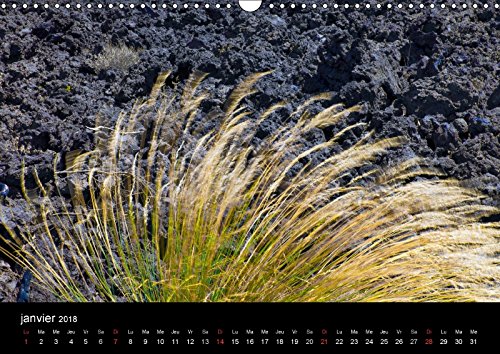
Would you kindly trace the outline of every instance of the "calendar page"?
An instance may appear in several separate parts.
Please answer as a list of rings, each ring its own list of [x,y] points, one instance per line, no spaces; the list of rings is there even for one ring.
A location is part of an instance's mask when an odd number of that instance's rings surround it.
[[[483,351],[494,346],[500,297],[500,101],[499,70],[500,6],[497,1],[262,1],[258,0],[154,1],[0,1],[0,341],[0,345],[18,352],[54,351],[87,348],[133,352],[150,349],[183,352],[191,348],[211,352],[298,347],[309,352],[342,352],[382,350],[402,352]]]

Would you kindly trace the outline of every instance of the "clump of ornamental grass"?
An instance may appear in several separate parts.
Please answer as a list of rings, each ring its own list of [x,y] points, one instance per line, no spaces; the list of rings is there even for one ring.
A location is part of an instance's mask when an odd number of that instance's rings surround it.
[[[193,75],[185,85],[183,93],[165,93],[162,87],[168,74],[160,75],[149,99],[138,103],[130,111],[121,113],[113,127],[96,124],[96,150],[72,155],[65,171],[56,172],[56,182],[66,178],[71,188],[71,204],[49,190],[36,178],[40,192],[39,200],[26,196],[39,218],[39,226],[27,227],[18,235],[6,224],[12,239],[9,255],[21,265],[31,270],[39,285],[66,301],[439,301],[499,300],[499,269],[494,262],[494,255],[498,250],[499,224],[480,222],[480,218],[499,211],[481,204],[481,195],[451,179],[414,178],[421,175],[440,175],[417,158],[344,181],[349,171],[374,161],[382,153],[401,144],[401,137],[370,142],[370,132],[351,147],[329,156],[319,163],[300,163],[316,152],[327,151],[345,134],[362,123],[342,129],[328,141],[304,149],[301,138],[312,129],[335,125],[360,107],[346,109],[336,104],[313,115],[308,109],[313,103],[332,98],[328,93],[311,98],[296,109],[283,126],[257,144],[253,140],[257,128],[272,114],[278,113],[285,103],[278,103],[254,118],[241,102],[254,92],[253,86],[265,73],[251,75],[232,92],[216,121],[216,127],[207,133],[195,130],[201,115],[200,104],[209,96],[199,88],[205,75]]]
[[[98,71],[102,70],[115,69],[123,71],[127,71],[130,67],[136,64],[139,60],[139,51],[133,48],[126,46],[125,44],[115,45],[108,43],[104,48],[102,52],[95,59],[93,63],[93,67]]]

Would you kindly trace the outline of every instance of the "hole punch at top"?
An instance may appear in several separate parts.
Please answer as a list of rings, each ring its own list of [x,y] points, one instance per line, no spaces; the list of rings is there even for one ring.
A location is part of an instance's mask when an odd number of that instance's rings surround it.
[[[247,12],[253,12],[259,9],[262,4],[262,1],[260,0],[239,0],[239,4],[242,9]]]

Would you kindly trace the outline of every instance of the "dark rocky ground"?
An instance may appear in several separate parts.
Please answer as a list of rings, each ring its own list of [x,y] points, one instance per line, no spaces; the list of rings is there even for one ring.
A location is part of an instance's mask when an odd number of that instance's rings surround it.
[[[392,9],[314,9],[269,9],[265,7],[252,14],[241,11],[232,0],[232,9],[216,9],[212,0],[210,9],[165,10],[137,9],[0,9],[0,182],[8,184],[11,191],[9,196],[13,221],[27,217],[22,207],[20,188],[21,160],[25,160],[27,168],[36,168],[43,182],[50,184],[52,177],[52,164],[55,154],[78,149],[91,150],[94,138],[87,128],[94,126],[97,112],[112,123],[120,110],[130,107],[135,99],[146,96],[160,71],[173,69],[173,78],[168,84],[186,79],[195,69],[208,72],[210,76],[205,85],[214,95],[203,107],[205,113],[220,104],[234,84],[253,72],[275,69],[274,73],[258,83],[259,92],[247,102],[257,112],[285,98],[290,101],[290,107],[317,93],[331,91],[336,93],[334,100],[348,105],[365,104],[367,113],[350,116],[350,120],[363,120],[376,130],[376,137],[407,136],[408,144],[380,159],[379,164],[417,155],[425,157],[447,174],[485,192],[490,197],[486,202],[498,205],[500,193],[500,87],[498,77],[500,69],[500,10],[493,9]],[[107,43],[122,44],[139,49],[139,61],[127,70],[96,70],[93,64]],[[14,301],[20,277],[20,270],[0,259],[0,301]],[[326,128],[304,138],[313,142],[332,136],[332,128]],[[263,137],[281,124],[276,116],[257,135]],[[353,144],[362,132],[358,132],[346,138],[345,145]],[[47,299],[38,293],[32,300]],[[28,177],[27,184],[33,186],[33,180]]]

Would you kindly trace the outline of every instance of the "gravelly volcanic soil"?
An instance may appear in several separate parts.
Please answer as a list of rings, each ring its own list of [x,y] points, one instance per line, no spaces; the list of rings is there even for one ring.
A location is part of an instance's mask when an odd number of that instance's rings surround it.
[[[367,112],[350,116],[350,122],[360,120],[376,131],[376,138],[402,135],[408,138],[407,144],[379,160],[378,165],[413,156],[423,156],[447,174],[485,192],[490,198],[485,202],[499,205],[500,187],[500,87],[498,77],[500,66],[500,10],[490,9],[375,9],[298,9],[263,8],[252,14],[241,11],[233,0],[231,9],[216,9],[212,0],[210,9],[179,9],[175,10],[129,9],[0,9],[0,181],[11,187],[10,200],[13,222],[27,218],[20,195],[21,162],[23,158],[28,169],[36,168],[43,182],[49,184],[52,179],[52,165],[55,154],[80,149],[92,149],[93,137],[88,127],[94,127],[96,114],[100,113],[111,125],[120,110],[130,107],[135,99],[148,95],[159,71],[173,70],[173,78],[168,84],[184,80],[196,69],[210,74],[205,84],[214,97],[203,105],[204,113],[220,105],[234,84],[253,72],[275,69],[273,73],[257,84],[259,92],[246,102],[257,113],[285,98],[290,101],[289,110],[312,94],[328,91],[336,92],[334,101],[348,105],[364,104]],[[95,70],[95,59],[107,43],[124,44],[139,49],[139,61],[127,70]],[[0,263],[0,301],[11,301],[15,298],[12,280],[18,281],[20,276],[5,263]],[[304,137],[306,145],[323,141],[334,133],[333,128],[324,128]],[[267,122],[257,136],[263,138],[280,124],[280,116]],[[347,137],[343,143],[346,147],[355,142],[362,132],[358,131]],[[27,182],[32,187],[34,182],[28,175]]]

